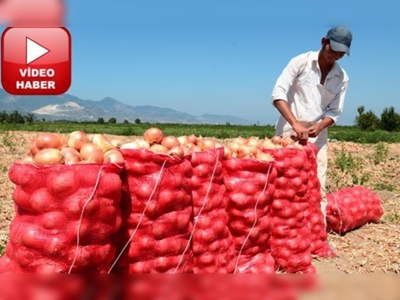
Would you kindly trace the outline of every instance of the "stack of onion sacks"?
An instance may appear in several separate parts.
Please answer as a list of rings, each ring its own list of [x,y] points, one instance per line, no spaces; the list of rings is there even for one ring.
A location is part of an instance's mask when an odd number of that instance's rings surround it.
[[[15,204],[16,215],[10,226],[10,239],[7,245],[5,254],[0,261],[0,272],[25,273],[106,273],[115,255],[115,249],[110,239],[110,235],[118,230],[121,222],[119,203],[121,196],[121,179],[119,174],[123,168],[122,164],[98,162],[92,164],[90,160],[81,160],[82,150],[89,143],[85,134],[80,146],[75,145],[80,151],[67,145],[67,141],[61,134],[43,133],[31,143],[29,152],[31,160],[23,159],[15,162],[9,169],[9,178],[16,186],[12,196]],[[63,155],[62,151],[67,148],[78,153],[74,156]],[[80,158],[73,163],[64,163],[75,156]]]

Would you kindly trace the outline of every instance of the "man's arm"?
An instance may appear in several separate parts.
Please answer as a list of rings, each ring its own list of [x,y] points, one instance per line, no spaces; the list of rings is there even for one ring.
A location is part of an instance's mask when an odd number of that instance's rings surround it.
[[[301,143],[306,143],[308,139],[309,135],[309,130],[302,125],[296,118],[290,109],[290,108],[287,101],[278,99],[273,101],[273,104],[277,109],[280,113],[287,121],[290,124],[297,135],[297,137]]]
[[[322,130],[333,125],[335,123],[333,119],[329,117],[326,117],[322,118],[321,122],[317,123],[313,125],[308,128],[308,133],[309,137],[317,137]]]

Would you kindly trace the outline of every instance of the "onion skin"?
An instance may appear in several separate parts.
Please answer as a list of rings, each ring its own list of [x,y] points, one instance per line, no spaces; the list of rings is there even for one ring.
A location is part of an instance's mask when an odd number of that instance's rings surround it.
[[[61,164],[64,162],[64,158],[60,150],[52,148],[46,148],[41,150],[34,156],[33,160],[34,164],[42,166],[44,165],[48,165]]]
[[[67,147],[63,147],[61,150],[62,155],[63,153],[64,159],[64,163],[67,164],[72,164],[79,163],[80,160],[81,162],[81,156],[79,152],[75,148]]]

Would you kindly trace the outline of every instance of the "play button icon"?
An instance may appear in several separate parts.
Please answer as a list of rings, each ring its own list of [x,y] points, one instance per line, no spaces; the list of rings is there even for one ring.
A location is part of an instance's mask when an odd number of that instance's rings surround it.
[[[16,95],[58,95],[64,93],[69,89],[71,82],[71,38],[67,29],[62,27],[44,27],[34,28],[10,27],[3,32],[1,40],[1,82],[4,88],[8,93]]]
[[[31,39],[27,37],[26,40],[26,63],[27,65],[41,57],[49,52],[50,50],[42,46]]]

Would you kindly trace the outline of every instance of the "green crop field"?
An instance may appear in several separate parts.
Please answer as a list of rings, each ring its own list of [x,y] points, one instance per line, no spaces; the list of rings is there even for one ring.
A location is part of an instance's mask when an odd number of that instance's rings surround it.
[[[170,135],[177,136],[195,134],[196,136],[213,137],[220,139],[234,138],[241,136],[246,138],[251,136],[255,136],[260,138],[271,137],[274,135],[274,129],[272,125],[264,126],[211,125],[172,124],[151,124],[147,123],[139,124],[129,124],[121,123],[113,124],[107,123],[101,124],[97,123],[61,122],[35,122],[31,124],[10,124],[4,123],[0,125],[0,132],[9,131],[55,132],[65,133],[69,133],[76,130],[82,130],[88,133],[97,133],[126,136],[141,136],[147,128],[153,127],[157,127],[163,130],[164,135]],[[341,141],[346,141],[360,143],[376,143],[380,142],[395,143],[400,143],[400,132],[389,132],[381,130],[371,131],[361,131],[357,126],[334,126],[329,129],[329,138]]]

